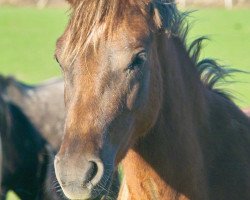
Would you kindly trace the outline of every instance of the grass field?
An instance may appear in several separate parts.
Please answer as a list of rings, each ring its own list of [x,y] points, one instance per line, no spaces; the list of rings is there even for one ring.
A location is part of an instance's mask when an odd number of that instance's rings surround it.
[[[36,83],[40,81],[56,75],[60,75],[60,70],[53,58],[53,54],[57,37],[62,33],[66,24],[68,13],[65,9],[49,9],[39,10],[32,8],[23,8],[1,7],[0,12],[0,73],[6,74],[11,74],[16,76],[20,79],[29,83]],[[216,58],[224,64],[243,70],[250,71],[250,10],[244,9],[228,11],[223,9],[201,9],[197,12],[193,13],[189,19],[194,24],[189,37],[189,41],[198,36],[207,35],[212,40],[205,43],[206,44],[203,52],[202,57]],[[224,86],[236,96],[236,102],[242,107],[250,106],[250,75],[242,74],[236,74],[234,80],[239,82]],[[8,200],[15,200],[16,198],[11,193]]]
[[[190,36],[190,40],[198,36],[207,35],[210,39],[210,41],[205,42],[202,57],[216,58],[219,62],[227,66],[228,66],[250,72],[250,22],[249,24],[250,16],[250,10],[246,9],[234,10],[230,11],[222,9],[203,9],[196,12],[191,15],[190,20],[193,22]],[[225,88],[235,96],[236,103],[242,107],[250,107],[250,74],[242,74],[238,73],[233,76],[235,82],[228,85],[223,85],[223,88]]]
[[[12,74],[16,76],[20,79],[30,83],[36,83],[52,76],[60,74],[59,68],[53,58],[53,54],[57,37],[63,32],[69,14],[66,9],[49,9],[39,10],[32,8],[23,8],[1,7],[0,12],[0,73],[7,74]],[[243,70],[250,71],[250,25],[249,21],[250,17],[250,11],[247,9],[234,10],[230,11],[222,9],[202,9],[193,13],[189,18],[192,23],[192,27],[189,39],[191,40],[198,36],[207,35],[211,40],[207,42],[203,51],[202,57],[216,58],[222,63]],[[236,97],[235,101],[242,107],[250,106],[250,75],[242,74],[237,74],[234,76],[236,83],[225,86],[229,92],[233,93]]]
[[[60,72],[56,62],[54,61],[53,56],[55,46],[55,42],[60,33],[64,30],[67,18],[67,14],[66,9],[49,9],[39,10],[31,8],[18,8],[4,7],[0,9],[0,72],[6,74],[14,74],[20,79],[31,83],[38,82],[49,77],[60,74]]]

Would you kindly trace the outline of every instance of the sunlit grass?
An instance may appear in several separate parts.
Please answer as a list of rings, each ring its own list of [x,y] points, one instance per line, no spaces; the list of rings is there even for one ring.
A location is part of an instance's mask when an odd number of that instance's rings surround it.
[[[18,78],[27,82],[32,83],[38,82],[49,77],[60,74],[59,68],[53,57],[55,46],[55,42],[58,37],[64,30],[67,20],[68,14],[67,9],[49,9],[39,10],[32,8],[24,8],[2,7],[0,10],[0,47],[1,51],[0,62],[0,72],[6,74],[14,74]],[[247,9],[234,10],[230,11],[222,9],[199,9],[199,11],[193,13],[189,19],[193,24],[189,39],[190,41],[197,36],[206,35],[212,40],[207,42],[203,52],[202,57],[216,58],[222,63],[243,70],[250,71],[250,25],[249,21],[250,17],[250,11]],[[243,107],[250,106],[250,86],[249,82],[250,76],[246,74],[236,74],[235,79],[238,83],[231,84],[226,87],[236,98],[236,102]]]
[[[27,82],[32,83],[38,82],[49,77],[60,74],[59,68],[53,57],[55,46],[55,42],[58,37],[64,30],[67,20],[68,14],[67,9],[49,9],[39,10],[32,8],[22,8],[2,7],[0,10],[0,47],[1,51],[0,62],[0,72],[6,74],[14,74],[18,78]],[[250,71],[250,25],[249,21],[250,17],[250,11],[246,9],[234,10],[230,11],[222,9],[199,9],[199,11],[193,13],[189,19],[193,25],[189,39],[190,41],[197,36],[206,35],[212,40],[207,42],[203,50],[202,57],[216,58],[222,63],[243,70]],[[235,81],[239,83],[231,84],[225,87],[236,97],[236,102],[243,107],[250,106],[250,85],[249,83],[250,75],[244,74],[235,74]]]
[[[14,192],[10,191],[9,193],[8,191],[7,199],[10,200],[19,200],[21,199],[17,197]]]
[[[65,9],[48,9],[40,10],[32,8],[20,8],[4,7],[0,9],[0,72],[6,74],[13,74],[22,80],[32,83],[37,82],[55,75],[60,74],[59,67],[53,58],[56,40],[63,31],[65,26],[68,14]]]
[[[205,35],[211,40],[206,42],[202,52],[202,58],[207,57],[216,59],[221,63],[227,66],[234,68],[240,69],[244,71],[250,72],[250,25],[249,21],[250,17],[250,10],[248,9],[231,10],[231,11],[223,9],[201,9],[191,15],[189,19],[192,21],[192,25],[190,37],[190,41],[196,37]],[[236,73],[233,78],[234,83],[227,85],[223,85],[223,88],[225,88],[231,93],[235,96],[235,100],[241,107],[245,107],[250,106],[250,74]]]

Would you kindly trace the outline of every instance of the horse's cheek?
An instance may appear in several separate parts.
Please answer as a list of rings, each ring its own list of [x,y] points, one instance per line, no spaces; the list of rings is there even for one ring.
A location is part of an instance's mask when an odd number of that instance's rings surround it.
[[[132,111],[144,109],[142,108],[147,104],[148,98],[149,80],[149,73],[145,73],[141,79],[131,87],[127,97],[127,108]]]
[[[132,110],[136,109],[139,105],[140,104],[140,100],[138,98],[139,94],[138,96],[139,88],[140,88],[139,83],[138,83],[134,85],[127,97],[127,108],[132,111]]]

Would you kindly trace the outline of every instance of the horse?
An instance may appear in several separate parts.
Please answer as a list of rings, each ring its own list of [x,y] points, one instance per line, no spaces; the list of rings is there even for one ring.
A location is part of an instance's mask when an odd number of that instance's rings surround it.
[[[29,119],[34,126],[40,133],[45,140],[49,142],[49,143],[56,152],[59,148],[61,143],[62,137],[62,132],[64,128],[64,119],[65,115],[64,100],[64,81],[60,78],[53,78],[36,85],[28,85],[21,82],[12,77],[8,77],[0,76],[0,87],[2,88],[2,92],[5,99],[20,108],[22,111]]]
[[[37,137],[41,140],[45,140],[42,153],[32,154],[33,158],[35,156],[45,160],[46,162],[39,161],[40,166],[46,166],[46,172],[43,173],[44,179],[40,182],[39,187],[43,192],[39,198],[44,200],[46,199],[50,200],[65,199],[64,196],[57,192],[60,189],[55,180],[55,175],[52,163],[55,154],[58,150],[60,146],[62,138],[62,134],[64,126],[64,113],[65,111],[63,98],[64,96],[64,81],[60,78],[55,78],[43,82],[37,85],[28,85],[21,82],[12,77],[8,77],[0,76],[0,88],[2,94],[8,103],[18,108],[29,121],[29,126],[33,126],[33,135],[26,137],[26,140],[31,140],[31,137]],[[116,173],[112,186],[113,190],[117,190],[119,187],[118,176]],[[13,151],[17,151],[13,141],[4,142],[12,147]],[[14,137],[19,137],[20,132],[26,131],[22,129],[13,133]],[[13,159],[15,160],[12,155],[7,155],[8,161],[13,163]],[[19,168],[24,169],[21,165],[17,165],[15,170],[20,172]],[[8,179],[13,179],[13,184],[17,180],[12,176],[8,176]],[[5,188],[7,192],[11,187],[1,186]],[[27,179],[20,179],[21,182],[25,182]],[[26,163],[31,167],[33,163]],[[18,148],[23,148],[21,143]],[[21,155],[24,151],[19,151]],[[31,177],[35,180],[37,177]],[[17,119],[18,123],[21,120]],[[35,145],[39,147],[39,144]],[[21,199],[27,199],[26,197]],[[35,199],[32,196],[31,199]]]
[[[63,130],[64,107],[63,98],[63,81],[59,79],[44,82],[40,85],[32,86],[26,85],[11,77],[6,77],[0,76],[0,91],[2,97],[0,102],[1,106],[0,121],[2,147],[1,148],[1,155],[2,159],[1,164],[1,199],[6,199],[7,190],[13,190],[21,199],[42,200],[56,200],[60,198],[53,189],[51,181],[53,181],[50,170],[53,157],[59,146],[62,137],[59,133]]]
[[[71,7],[71,14],[69,22],[62,36],[57,40],[55,56],[64,74],[66,115],[63,141],[54,161],[56,177],[66,197],[70,199],[95,199],[103,192],[108,195],[113,173],[117,170],[117,164],[121,164],[123,178],[118,200],[147,200],[152,199],[175,200],[221,200],[250,199],[250,120],[230,99],[228,95],[215,84],[234,71],[220,66],[212,59],[199,60],[203,37],[187,46],[186,37],[188,31],[185,21],[187,13],[181,13],[174,4],[166,0],[69,0]]]
[[[2,156],[1,171],[1,199],[6,199],[6,195],[9,189],[11,189],[22,199],[41,199],[42,192],[39,187],[44,180],[46,169],[48,162],[46,153],[44,150],[45,142],[38,134],[27,118],[23,114],[15,105],[7,104],[5,112],[1,112],[1,131],[1,139],[2,147],[1,152]],[[2,105],[2,99],[1,102]]]

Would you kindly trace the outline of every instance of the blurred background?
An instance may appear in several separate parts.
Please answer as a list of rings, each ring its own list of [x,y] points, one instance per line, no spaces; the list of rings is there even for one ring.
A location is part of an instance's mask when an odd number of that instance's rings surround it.
[[[34,84],[50,78],[54,76],[61,76],[60,70],[54,58],[54,52],[56,40],[64,30],[70,12],[67,4],[62,0],[0,0],[0,74],[8,75],[12,75],[28,84]],[[177,3],[181,10],[194,10],[189,17],[191,27],[188,41],[190,42],[199,36],[207,36],[211,39],[205,42],[201,58],[214,58],[224,65],[250,72],[250,0],[179,0]],[[242,108],[250,107],[250,74],[238,73],[231,78],[230,83],[220,86],[231,93],[235,96],[234,101]],[[12,193],[7,200],[15,200],[16,198]]]
[[[38,83],[53,76],[60,76],[61,72],[57,64],[53,58],[56,39],[60,36],[66,25],[69,13],[69,9],[67,3],[63,0],[0,0],[0,73],[6,75],[13,75],[19,79],[28,83]],[[191,24],[191,28],[189,36],[189,42],[199,36],[208,36],[211,40],[204,43],[202,58],[207,57],[217,59],[221,64],[250,72],[250,0],[178,0],[177,4],[183,10],[195,10],[188,18]],[[234,94],[236,103],[242,107],[250,107],[250,75],[244,74],[235,74],[232,83],[221,86]]]

